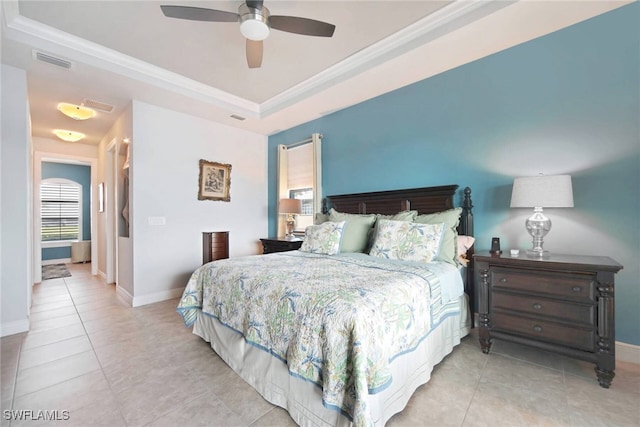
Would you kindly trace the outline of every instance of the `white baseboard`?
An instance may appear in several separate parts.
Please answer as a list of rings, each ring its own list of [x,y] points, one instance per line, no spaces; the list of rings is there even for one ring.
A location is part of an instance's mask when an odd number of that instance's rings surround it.
[[[41,265],[45,265],[62,264],[66,264],[71,263],[71,258],[66,258],[62,259],[57,259],[43,260],[41,261]]]
[[[106,273],[105,273],[100,270],[98,270],[97,273],[98,276],[102,278],[106,281]]]
[[[136,307],[163,301],[167,300],[181,297],[184,291],[184,288],[175,288],[165,291],[157,292],[149,294],[138,296],[133,296],[133,302],[132,306]]]
[[[126,302],[129,306],[133,306],[133,296],[126,290],[122,287],[116,284],[116,294]]]
[[[616,354],[616,361],[622,361],[631,363],[640,364],[640,346],[620,342],[616,342],[615,350]]]
[[[3,337],[29,331],[30,324],[28,317],[27,319],[2,323],[0,326],[0,336]]]
[[[184,291],[184,288],[176,288],[165,291],[157,292],[140,296],[132,296],[128,291],[121,287],[116,285],[116,294],[121,298],[129,305],[133,307],[137,307],[181,297]]]

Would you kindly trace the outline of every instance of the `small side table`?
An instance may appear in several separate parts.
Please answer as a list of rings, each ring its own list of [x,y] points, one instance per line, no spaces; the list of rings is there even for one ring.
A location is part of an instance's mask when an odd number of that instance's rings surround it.
[[[298,250],[301,246],[304,240],[300,239],[288,239],[280,237],[274,237],[270,238],[260,238],[263,248],[263,254],[267,254],[271,253]]]

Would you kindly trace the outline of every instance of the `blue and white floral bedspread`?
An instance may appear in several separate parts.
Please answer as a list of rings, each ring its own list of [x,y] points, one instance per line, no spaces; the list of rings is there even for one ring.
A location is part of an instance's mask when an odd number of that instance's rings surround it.
[[[414,349],[448,313],[444,308],[439,278],[428,268],[429,264],[409,264],[368,257],[327,256],[295,251],[214,261],[199,268],[191,276],[177,309],[188,327],[195,322],[199,309],[244,336],[247,342],[273,355],[287,364],[290,374],[316,384],[322,388],[324,406],[344,412],[358,426],[370,425],[365,396],[384,389],[392,380],[388,365],[396,356]]]

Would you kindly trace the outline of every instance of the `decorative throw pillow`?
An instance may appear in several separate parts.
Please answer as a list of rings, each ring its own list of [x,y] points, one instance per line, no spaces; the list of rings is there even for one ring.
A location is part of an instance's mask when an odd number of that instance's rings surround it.
[[[456,208],[445,211],[429,214],[418,215],[415,220],[416,223],[429,224],[434,224],[445,223],[445,228],[441,249],[437,259],[456,265],[457,265],[457,227],[459,223],[462,208]]]
[[[384,219],[388,220],[405,221],[413,222],[418,215],[418,211],[414,210],[405,210],[393,215],[376,214],[376,225],[380,219]],[[375,226],[371,237],[369,240],[369,245],[365,251],[365,252],[369,253],[372,245],[375,239],[376,232],[376,228]]]
[[[473,236],[457,235],[457,254],[458,252],[457,260],[461,265],[466,266],[469,261],[466,257],[467,252],[472,246],[475,240]]]
[[[378,223],[375,241],[370,252],[371,256],[390,259],[397,259],[409,261],[430,262],[436,258],[440,250],[443,233],[445,227],[444,223],[436,224],[420,224],[412,222],[380,219]]]
[[[365,252],[377,217],[373,214],[351,214],[339,212],[332,208],[329,210],[329,220],[334,222],[341,221],[345,221],[344,231],[340,251],[344,253],[349,252]]]
[[[418,214],[418,211],[414,210],[405,210],[393,215],[376,214],[377,220],[384,219],[402,221],[414,221]]]
[[[305,238],[299,250],[305,252],[321,254],[334,255],[340,253],[340,245],[345,221],[337,222],[328,221],[318,225],[308,226],[305,231]]]

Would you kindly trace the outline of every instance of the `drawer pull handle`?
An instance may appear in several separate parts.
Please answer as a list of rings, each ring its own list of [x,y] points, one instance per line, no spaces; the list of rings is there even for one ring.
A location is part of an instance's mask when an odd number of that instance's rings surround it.
[[[572,291],[575,292],[581,292],[582,288],[583,287],[578,286],[574,286],[573,288],[572,286]]]
[[[535,303],[534,305],[533,303],[533,308],[536,310],[540,310],[542,308],[541,304],[537,303]]]
[[[503,277],[500,279],[501,284],[502,283],[506,283],[507,282],[507,278]]]
[[[537,325],[533,328],[534,331],[539,333],[543,331],[543,328],[541,326]]]

